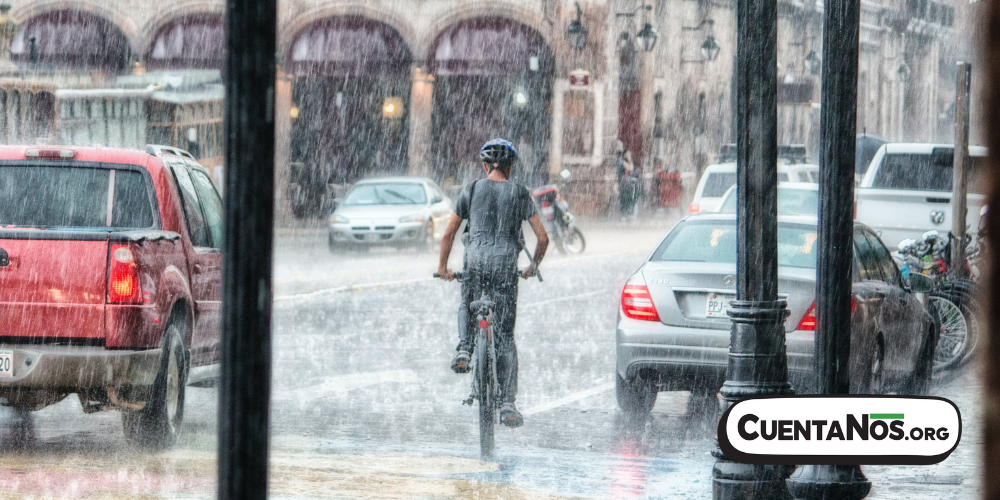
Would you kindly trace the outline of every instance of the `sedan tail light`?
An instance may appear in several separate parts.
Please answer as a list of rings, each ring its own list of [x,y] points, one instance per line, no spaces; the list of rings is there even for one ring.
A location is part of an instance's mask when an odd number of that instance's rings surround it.
[[[143,303],[142,295],[139,280],[138,266],[135,261],[134,254],[129,244],[112,244],[111,249],[110,266],[108,290],[108,302],[122,304],[139,304]]]
[[[633,319],[659,322],[660,318],[653,303],[648,289],[640,274],[636,274],[625,286],[622,292],[621,301],[623,314],[627,317]]]
[[[699,205],[695,203],[691,203],[689,206],[689,212],[692,213],[697,213],[701,210]]]
[[[816,331],[817,321],[815,311],[816,305],[814,301],[805,314],[795,330]],[[852,315],[857,307],[853,298],[853,296],[850,303]]]

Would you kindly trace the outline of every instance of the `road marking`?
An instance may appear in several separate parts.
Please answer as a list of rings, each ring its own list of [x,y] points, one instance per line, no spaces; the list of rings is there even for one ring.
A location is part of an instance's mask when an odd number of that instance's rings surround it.
[[[377,288],[428,282],[435,280],[437,278],[417,278],[411,279],[353,285],[328,288],[309,292],[278,295],[273,298],[273,302],[283,302],[324,296],[350,292],[362,291]],[[562,267],[558,264],[571,263],[581,260],[605,257],[611,257],[626,254],[637,253],[633,251],[619,251],[601,254],[594,254],[557,260],[547,267]],[[578,297],[573,296],[554,300],[567,300]],[[592,292],[595,294],[600,292]]]
[[[333,394],[343,393],[369,386],[385,383],[413,383],[418,381],[418,376],[413,370],[406,369],[402,370],[392,370],[376,372],[369,372],[355,373],[326,377],[322,383],[288,392],[287,396],[281,397],[282,392],[277,393],[280,399],[293,399],[301,403],[320,399]]]
[[[519,306],[521,309],[529,307],[547,305],[553,303],[572,300],[580,298],[592,296],[608,292],[604,290],[598,290],[596,291],[588,292],[567,296],[545,300],[524,304]]]
[[[523,410],[521,410],[522,415],[528,416],[547,411],[579,401],[608,391],[614,389],[614,382],[609,382],[581,391],[569,395],[540,405]]]

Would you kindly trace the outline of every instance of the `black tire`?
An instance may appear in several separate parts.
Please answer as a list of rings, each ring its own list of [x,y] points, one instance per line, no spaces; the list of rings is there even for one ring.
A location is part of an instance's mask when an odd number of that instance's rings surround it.
[[[971,294],[960,286],[946,286],[930,292],[928,299],[928,310],[933,317],[938,340],[933,359],[933,372],[935,376],[941,376],[948,372],[959,368],[972,357],[978,339],[979,317]]]
[[[494,391],[495,385],[493,379],[493,360],[484,335],[477,335],[476,356],[476,372],[477,390],[479,397],[479,420],[481,455],[486,458],[491,456],[495,445],[494,432],[497,420],[496,413],[497,406],[496,395]]]
[[[977,345],[981,334],[983,314],[976,299],[976,283],[967,279],[949,281],[941,286],[938,291],[943,294],[951,296],[953,301],[961,308],[962,313],[968,321],[968,337],[959,366],[963,366],[971,360],[975,354]]]
[[[552,224],[552,232],[551,239],[554,245],[560,254],[566,254],[567,250],[565,242],[566,240],[565,238],[566,234],[559,223],[554,221]]]
[[[433,222],[428,222],[424,228],[422,239],[417,245],[418,251],[422,253],[430,253],[434,250],[435,242],[434,229]]]
[[[328,237],[328,248],[330,253],[336,255],[340,254],[343,250],[343,246],[335,241],[331,233]]]
[[[870,394],[884,394],[885,390],[884,365],[884,343],[879,337],[871,349],[871,354],[870,361],[868,365],[867,382],[867,389],[865,393]]]
[[[584,237],[580,231],[575,227],[571,227],[566,233],[562,241],[562,246],[565,250],[565,252],[576,254],[583,253],[586,247],[586,242]]]
[[[634,416],[644,416],[649,414],[655,404],[657,395],[657,390],[654,384],[650,381],[642,377],[636,377],[626,381],[620,375],[616,374],[616,397],[618,405],[627,415]]]
[[[184,399],[188,368],[187,356],[183,343],[183,328],[179,321],[173,321],[168,326],[164,334],[161,366],[150,392],[150,396],[142,410],[122,410],[123,427],[127,439],[134,444],[153,449],[165,449],[173,446],[179,434],[183,420]]]

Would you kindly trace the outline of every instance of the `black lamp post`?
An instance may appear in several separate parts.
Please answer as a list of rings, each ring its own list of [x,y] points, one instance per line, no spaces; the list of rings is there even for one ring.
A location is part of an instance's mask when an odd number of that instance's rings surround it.
[[[812,75],[819,75],[822,68],[822,62],[821,58],[818,53],[814,50],[810,50],[805,59],[806,66],[809,70]]]
[[[731,338],[726,380],[720,392],[727,406],[747,397],[788,395],[793,393],[788,377],[784,322],[789,314],[785,300],[778,300],[777,231],[777,4],[776,0],[737,0],[737,194],[738,198],[737,231],[737,300],[730,303],[728,313],[732,321]],[[718,460],[713,469],[713,498],[718,499],[786,499],[788,494],[784,481],[790,471],[790,467],[744,464],[731,461],[718,448],[712,453]]]
[[[851,341],[851,308],[852,276],[844,270],[851,269],[853,258],[853,224],[852,203],[854,192],[857,88],[860,18],[860,2],[856,1],[828,2],[824,11],[824,26],[820,136],[819,207],[816,282],[816,309],[817,321],[814,362],[819,394],[850,394],[849,372]],[[789,491],[795,499],[827,499],[860,500],[869,493],[871,486],[858,465],[800,465],[787,481]]]
[[[720,50],[720,46],[716,43],[715,36],[709,35],[706,39],[701,46],[701,52],[702,56],[705,61],[713,61],[717,56]]]
[[[636,35],[636,37],[644,51],[649,52],[654,49],[658,38],[658,34],[652,27],[651,23],[646,22],[643,27]]]
[[[578,1],[575,3],[576,13],[576,19],[571,22],[566,31],[566,39],[571,48],[580,50],[586,45],[588,30],[582,25],[582,12]]]

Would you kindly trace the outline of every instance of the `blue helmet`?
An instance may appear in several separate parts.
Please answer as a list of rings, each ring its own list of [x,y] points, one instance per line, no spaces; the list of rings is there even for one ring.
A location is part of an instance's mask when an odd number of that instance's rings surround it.
[[[506,164],[514,162],[517,158],[517,154],[513,144],[508,141],[501,138],[496,138],[485,143],[481,149],[480,154],[481,161],[491,164],[495,163]]]

